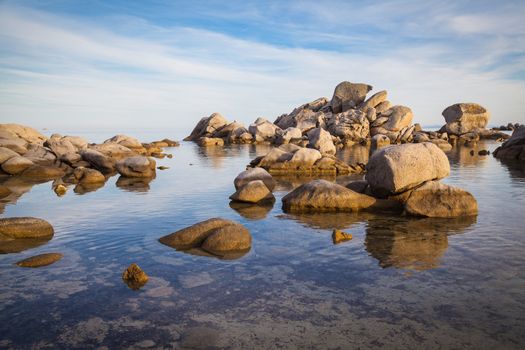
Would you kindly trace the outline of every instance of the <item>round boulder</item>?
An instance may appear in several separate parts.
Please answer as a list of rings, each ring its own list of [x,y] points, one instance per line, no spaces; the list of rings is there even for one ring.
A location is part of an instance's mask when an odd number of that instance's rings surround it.
[[[27,217],[14,217],[12,218],[0,218],[0,236],[16,239],[35,238],[51,238],[54,234],[54,229],[50,223],[42,219]]]
[[[119,173],[121,175],[125,177],[130,177],[149,178],[155,176],[156,170],[156,163],[154,159],[146,157],[140,156],[136,156],[132,157],[129,157],[121,160],[116,163],[116,169]]]
[[[473,131],[477,129],[484,129],[488,123],[489,117],[489,113],[485,108],[478,104],[474,103],[457,103],[446,108],[442,113],[443,116],[446,122],[446,131],[451,134],[459,135]]]
[[[233,194],[229,198],[234,201],[244,202],[249,203],[256,203],[267,200],[273,200],[274,196],[262,180],[255,180],[247,183],[240,188]]]
[[[251,181],[260,180],[264,183],[268,190],[272,191],[275,187],[275,182],[272,176],[263,168],[258,167],[256,168],[250,168],[245,171],[241,172],[234,180],[234,185],[237,191],[243,186]]]

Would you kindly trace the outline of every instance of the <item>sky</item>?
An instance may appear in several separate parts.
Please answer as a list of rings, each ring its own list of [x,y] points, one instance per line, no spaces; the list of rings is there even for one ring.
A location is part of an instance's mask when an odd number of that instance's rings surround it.
[[[132,1],[0,0],[0,123],[14,122],[38,127],[101,128],[133,127],[142,128],[177,127],[191,129],[200,118],[219,112],[231,121],[236,120],[249,124],[259,116],[272,120],[302,104],[323,96],[331,98],[335,86],[342,81],[371,84],[374,91],[387,90],[391,103],[409,106],[414,112],[414,121],[427,126],[443,125],[444,120],[440,113],[449,105],[460,102],[476,102],[486,107],[491,113],[490,125],[500,125],[509,122],[525,122],[525,10],[525,1],[419,1],[397,0],[375,1]]]

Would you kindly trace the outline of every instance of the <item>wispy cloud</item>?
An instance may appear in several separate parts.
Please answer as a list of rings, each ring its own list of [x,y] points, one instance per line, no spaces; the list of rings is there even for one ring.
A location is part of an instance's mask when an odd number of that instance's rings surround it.
[[[119,13],[90,17],[64,11],[54,11],[0,4],[0,114],[2,121],[20,122],[52,128],[57,125],[85,126],[106,125],[179,125],[188,129],[202,116],[218,111],[233,119],[249,122],[262,115],[272,119],[297,105],[320,96],[330,96],[333,88],[339,81],[346,80],[372,83],[376,89],[388,89],[393,102],[414,108],[417,121],[427,125],[442,123],[440,113],[447,105],[461,101],[476,101],[485,105],[492,111],[494,124],[525,119],[518,113],[525,108],[525,81],[515,77],[525,69],[521,56],[525,53],[524,43],[520,36],[524,27],[512,11],[512,6],[486,17],[484,13],[458,14],[455,2],[432,6],[403,1],[394,1],[380,4],[349,5],[345,2],[328,4],[308,3],[274,3],[265,13],[256,3],[237,11],[200,12],[208,21],[204,23],[184,18],[174,22],[150,19],[155,14]],[[239,24],[251,22],[272,27],[257,33],[243,33]],[[235,22],[235,27],[210,28],[212,20]],[[505,16],[510,27],[497,34],[495,24]],[[417,17],[426,13],[428,18]]]

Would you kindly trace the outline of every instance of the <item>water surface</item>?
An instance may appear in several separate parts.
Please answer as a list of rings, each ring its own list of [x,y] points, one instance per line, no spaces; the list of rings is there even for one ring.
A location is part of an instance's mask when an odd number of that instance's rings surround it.
[[[470,156],[470,148],[457,148],[449,152],[452,174],[444,182],[470,190],[478,200],[478,217],[451,219],[424,219],[366,214],[329,214],[289,215],[281,211],[281,197],[307,179],[279,178],[275,205],[263,207],[230,206],[228,196],[234,192],[233,179],[253,158],[268,151],[268,147],[247,145],[204,149],[187,142],[179,147],[165,150],[175,156],[157,163],[171,167],[149,183],[130,183],[113,177],[103,187],[75,193],[71,187],[65,197],[56,197],[49,182],[35,185],[9,180],[23,194],[2,203],[3,217],[32,216],[48,220],[55,228],[55,236],[50,242],[31,245],[20,253],[0,254],[0,348],[162,348],[276,348],[519,349],[525,346],[525,166],[503,163],[490,156]],[[216,216],[239,221],[249,229],[253,237],[253,249],[237,260],[225,260],[179,252],[159,243],[157,238],[197,222]],[[133,261],[143,268],[151,279],[139,292],[129,289],[121,280],[122,271]],[[14,262],[44,252],[62,252],[65,258],[53,265],[37,269],[15,267]],[[356,146],[339,153],[341,160],[367,162],[369,150]],[[333,246],[331,234],[333,228],[344,229],[355,237],[349,242]],[[167,137],[166,130],[130,133],[145,142]],[[98,142],[110,136],[101,132],[83,135]],[[355,175],[332,180],[342,183],[362,177]],[[499,144],[488,142],[476,147],[492,150]]]

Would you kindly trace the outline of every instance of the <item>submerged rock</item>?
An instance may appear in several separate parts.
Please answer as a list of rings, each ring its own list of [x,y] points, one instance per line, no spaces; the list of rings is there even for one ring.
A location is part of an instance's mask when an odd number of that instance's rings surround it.
[[[468,192],[462,189],[444,184],[436,181],[430,181],[419,187],[413,190],[405,203],[405,209],[408,214],[429,217],[455,217],[476,215],[478,211],[477,202],[475,198]]]
[[[132,263],[124,272],[122,276],[123,281],[127,284],[130,289],[137,290],[144,286],[148,281],[148,277],[146,273],[136,264]]]
[[[36,238],[51,238],[54,234],[54,230],[51,224],[45,220],[31,217],[13,217],[11,218],[0,218],[0,236],[17,239]]]
[[[21,260],[16,263],[17,266],[34,268],[46,266],[50,265],[62,259],[63,254],[59,253],[45,253]]]
[[[242,225],[234,221],[218,218],[212,218],[183,229],[158,239],[161,243],[176,249],[184,250],[192,248],[199,247],[213,254],[219,255],[235,251],[251,249],[251,236],[248,230]]]
[[[333,244],[339,244],[352,239],[352,234],[346,233],[340,230],[336,229],[334,229],[332,235]]]
[[[449,175],[450,171],[450,165],[447,156],[438,147],[431,143],[426,142],[415,144],[407,144],[392,146],[379,150],[372,155],[367,166],[367,170],[366,179],[375,195],[383,196],[404,192],[421,184],[427,181],[441,179]]]
[[[340,185],[324,180],[315,180],[300,186],[282,198],[284,212],[307,212],[311,211],[315,212],[334,211],[357,211],[371,207],[376,203],[376,199],[366,195],[355,192]]]
[[[141,156],[135,156],[127,158],[121,160],[116,163],[116,168],[120,175],[127,177],[150,178],[155,176],[156,170],[156,164],[155,159]]]

